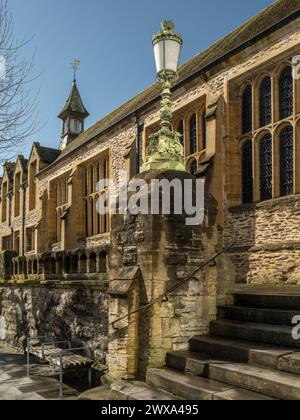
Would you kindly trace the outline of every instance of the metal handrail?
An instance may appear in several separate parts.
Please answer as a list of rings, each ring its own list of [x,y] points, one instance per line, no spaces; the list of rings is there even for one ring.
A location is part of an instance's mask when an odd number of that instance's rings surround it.
[[[118,319],[113,321],[110,325],[114,327],[116,323],[118,323],[130,317],[131,316],[136,314],[151,307],[157,303],[162,302],[168,302],[169,295],[173,293],[195,277],[198,273],[208,266],[213,263],[216,264],[215,260],[225,253],[227,252],[235,246],[239,238],[237,238],[233,241],[214,256],[210,258],[200,266],[197,268],[186,278],[170,288],[165,292],[158,297],[153,300],[149,303],[133,311],[128,314],[123,316]]]

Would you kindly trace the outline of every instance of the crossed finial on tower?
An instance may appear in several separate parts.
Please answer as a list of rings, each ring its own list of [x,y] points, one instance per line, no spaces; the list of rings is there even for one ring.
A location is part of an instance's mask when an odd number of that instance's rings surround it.
[[[74,73],[74,81],[76,81],[76,76],[77,72],[79,69],[81,63],[80,60],[74,59],[74,60],[71,64],[71,68],[73,69]]]

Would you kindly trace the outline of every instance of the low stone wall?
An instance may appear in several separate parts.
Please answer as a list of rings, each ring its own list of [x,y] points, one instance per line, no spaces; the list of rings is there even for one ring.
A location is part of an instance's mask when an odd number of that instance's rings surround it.
[[[8,343],[18,348],[24,348],[25,337],[50,336],[60,340],[70,340],[75,347],[88,346],[92,349],[95,360],[99,365],[105,365],[108,346],[108,304],[106,291],[104,287],[100,288],[70,288],[29,287],[23,286],[0,286],[0,315],[4,316],[6,327],[6,339]]]
[[[239,206],[229,209],[226,220],[225,229],[225,241],[227,242],[237,237],[238,241],[234,249],[229,254],[236,268],[238,282],[242,283],[263,284],[300,284],[300,195],[294,195],[251,205]]]

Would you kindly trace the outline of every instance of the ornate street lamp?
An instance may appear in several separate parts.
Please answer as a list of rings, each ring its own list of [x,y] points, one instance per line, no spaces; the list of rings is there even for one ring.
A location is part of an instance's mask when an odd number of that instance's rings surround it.
[[[146,161],[142,168],[142,172],[149,170],[171,170],[186,171],[184,163],[183,153],[184,153],[183,147],[180,141],[181,135],[173,131],[172,127],[171,92],[171,83],[178,78],[177,72],[180,54],[183,42],[182,37],[174,31],[174,24],[170,21],[163,22],[161,31],[153,37],[154,52],[158,78],[163,87],[161,107],[161,120],[159,132],[150,136],[146,156]]]

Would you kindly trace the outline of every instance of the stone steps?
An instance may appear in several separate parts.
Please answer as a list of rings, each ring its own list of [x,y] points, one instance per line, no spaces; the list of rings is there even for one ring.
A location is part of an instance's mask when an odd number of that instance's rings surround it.
[[[143,400],[141,401],[148,400],[166,401],[169,400],[179,400],[180,398],[173,395],[160,389],[155,389],[150,385],[143,382],[134,381],[125,382],[114,383],[110,388],[113,398],[124,401],[125,400]]]
[[[278,399],[283,400],[300,400],[300,376],[260,367],[252,366],[248,364],[228,364],[209,365],[209,378],[216,381],[220,381],[231,385],[237,387]]]
[[[291,295],[291,293],[261,292],[251,293],[243,292],[241,293],[236,293],[234,296],[234,301],[236,306],[241,306],[251,308],[256,308],[281,310],[285,310],[298,311],[300,307],[300,294]]]
[[[239,321],[248,322],[283,325],[290,326],[292,325],[292,321],[295,316],[299,316],[300,308],[298,311],[286,310],[280,310],[261,308],[251,308],[239,306],[229,306],[225,307],[219,307],[219,317],[222,318]]]
[[[292,318],[300,314],[300,294],[292,295],[288,293],[269,293],[265,292],[249,293],[237,293],[234,299],[234,305],[219,308],[219,315],[220,319],[211,323],[211,335],[207,337],[193,337],[190,341],[190,351],[184,352],[169,352],[166,359],[166,365],[169,371],[154,372],[155,380],[151,380],[154,385],[173,390],[183,394],[183,398],[188,394],[205,399],[222,400],[252,400],[267,399],[300,400],[300,344],[300,340],[295,341],[292,336]],[[221,387],[228,386],[233,388],[216,393],[207,386],[205,394],[203,387],[209,383],[203,382],[197,383],[199,377]],[[182,376],[173,376],[170,371]],[[184,376],[191,382],[185,383]]]
[[[157,389],[163,389],[177,395],[186,400],[192,400],[196,401],[207,400],[241,400],[245,399],[252,400],[269,400],[269,397],[259,394],[249,392],[218,381],[213,380],[187,374],[177,372],[173,370],[165,369],[148,369],[147,382]]]
[[[219,337],[225,337],[250,341],[259,342],[281,346],[295,348],[300,348],[300,340],[294,340],[292,336],[292,327],[286,326],[266,324],[254,323],[237,321],[224,319],[225,320],[219,320],[211,323],[211,335]]]
[[[210,358],[245,363],[252,363],[270,366],[276,368],[278,364],[278,359],[283,356],[291,354],[297,350],[286,347],[282,347],[256,342],[245,341],[223,337],[216,337],[211,336],[207,337],[195,337],[190,340],[190,348],[191,352],[209,356]]]
[[[217,394],[214,396],[214,400],[219,401],[255,401],[272,400],[276,400],[276,399],[260,394],[243,389],[237,388],[232,388],[234,389]]]
[[[300,294],[293,296],[287,293],[250,293],[240,292],[234,298],[234,305],[219,308],[220,319],[211,323],[211,334],[207,337],[196,336],[191,339],[189,345],[189,351],[169,352],[166,357],[166,367],[159,369],[149,368],[147,374],[147,384],[134,382],[119,385],[114,389],[115,395],[123,399],[140,399],[161,400],[165,399],[204,400],[300,400],[300,341],[295,341],[292,336],[292,320],[300,310]]]

